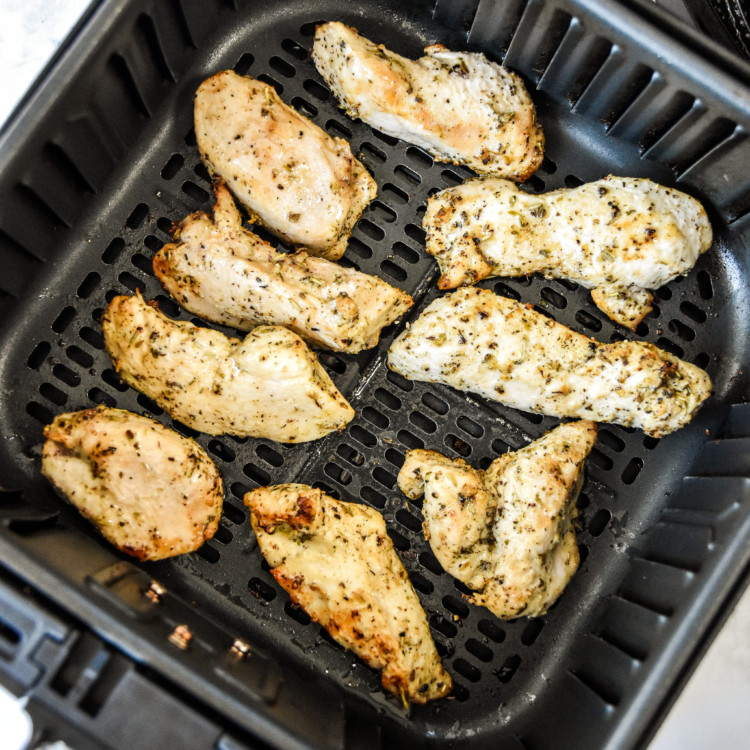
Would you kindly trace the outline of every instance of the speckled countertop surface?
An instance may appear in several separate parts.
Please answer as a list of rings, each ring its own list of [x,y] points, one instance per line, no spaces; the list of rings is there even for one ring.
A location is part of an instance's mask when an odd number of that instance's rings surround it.
[[[750,660],[750,589],[740,600],[660,728],[647,750],[745,750],[750,747]],[[3,83],[0,87],[0,122],[4,122],[89,4],[89,0],[0,0],[0,67]],[[0,750],[19,750],[28,743],[29,727],[20,704],[0,688]]]

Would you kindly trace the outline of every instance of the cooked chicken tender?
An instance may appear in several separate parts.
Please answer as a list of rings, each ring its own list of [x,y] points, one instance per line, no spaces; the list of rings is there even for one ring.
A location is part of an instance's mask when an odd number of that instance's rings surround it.
[[[282,327],[260,325],[243,340],[228,338],[219,332],[168,318],[138,296],[115,296],[102,318],[105,344],[116,369],[124,381],[153,400],[173,417],[194,429],[213,435],[225,434],[266,438],[282,442],[303,442],[316,439],[342,427],[354,417],[354,411],[337,389],[315,356],[298,335]]]
[[[304,253],[284,254],[242,226],[241,217],[227,188],[218,184],[213,219],[200,211],[183,220],[173,242],[160,249],[153,260],[155,274],[168,292],[190,311],[208,320],[248,330],[262,324],[286,325],[311,343],[327,348],[354,353],[376,345],[382,328],[398,319],[412,304],[411,296],[378,278]]]
[[[211,173],[225,181],[238,200],[269,230],[283,239],[318,256],[336,260],[344,253],[351,230],[367,205],[376,196],[376,183],[358,160],[353,157],[349,144],[341,138],[333,138],[281,100],[272,86],[228,70],[217,73],[202,83],[197,92],[194,105],[195,132],[201,157]]]
[[[44,430],[46,439],[42,454],[42,473],[83,515],[94,524],[108,541],[120,550],[141,560],[158,560],[194,551],[215,534],[222,513],[223,487],[218,469],[199,445],[155,421],[127,411],[100,406],[93,409],[59,415]]]
[[[415,322],[393,342],[388,355],[388,366],[408,379],[447,384],[460,390],[470,391],[515,408],[561,417],[575,417],[642,428],[648,434],[660,438],[688,423],[711,391],[711,380],[703,370],[647,343],[626,341],[603,344],[575,332],[524,305],[479,288],[463,288],[432,301]]]
[[[445,570],[477,593],[471,598],[474,603],[485,606],[500,618],[511,619],[524,615],[532,617],[542,615],[557,599],[578,567],[579,554],[572,522],[576,515],[576,500],[583,481],[583,465],[596,440],[596,428],[593,422],[581,421],[561,425],[519,451],[501,456],[484,471],[474,469],[461,459],[452,460],[435,451],[410,449],[398,477],[399,488],[413,500],[423,495],[424,532],[436,557]]]
[[[336,500],[320,490],[301,484],[287,484],[256,489],[246,494],[244,500],[251,512],[251,522],[261,550],[275,579],[288,593],[293,603],[301,607],[342,645],[350,649],[371,667],[382,670],[382,684],[385,689],[407,701],[421,704],[447,695],[452,687],[452,679],[442,666],[432,638],[424,611],[388,536],[384,519],[378,511],[363,505]]]
[[[537,272],[548,278],[567,278],[593,289],[592,296],[596,305],[619,324],[634,329],[651,310],[653,295],[649,292],[688,272],[712,243],[712,230],[703,206],[688,194],[643,179],[610,176],[594,182],[537,196],[523,192],[513,183],[500,179],[473,180],[440,192],[429,199],[423,223],[427,236],[425,250],[437,258],[442,275],[438,283],[444,289],[470,284],[489,276],[525,276]]]
[[[315,65],[347,113],[388,134],[423,147],[438,160],[466,165],[481,174],[492,174],[520,181],[527,179],[539,166],[543,158],[544,138],[533,104],[520,77],[479,53],[453,52],[438,44],[425,48],[425,55],[415,61],[402,57],[362,37],[353,29],[341,23],[333,22],[317,26],[312,55]]]

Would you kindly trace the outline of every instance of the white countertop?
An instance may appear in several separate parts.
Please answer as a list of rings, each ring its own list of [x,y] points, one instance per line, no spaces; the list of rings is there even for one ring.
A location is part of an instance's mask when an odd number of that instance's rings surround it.
[[[747,750],[750,746],[750,657],[750,589],[741,599],[660,728],[647,750]],[[5,120],[88,5],[90,0],[0,0],[2,7],[0,29],[0,70],[4,71],[3,84],[0,88],[0,123]],[[20,704],[0,688],[0,750],[19,750],[27,745],[30,731],[29,722]]]

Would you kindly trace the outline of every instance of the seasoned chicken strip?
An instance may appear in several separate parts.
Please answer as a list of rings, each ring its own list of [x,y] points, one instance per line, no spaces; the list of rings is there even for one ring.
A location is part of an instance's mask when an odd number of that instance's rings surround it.
[[[345,426],[355,413],[301,338],[283,327],[261,326],[250,332],[244,340],[231,339],[216,331],[168,318],[138,296],[116,296],[109,305],[102,320],[105,343],[115,367],[124,381],[153,400],[173,417],[194,429],[213,435],[226,434],[267,438],[281,442],[303,442],[316,439]]]
[[[284,254],[242,226],[241,217],[229,192],[222,183],[216,186],[216,202],[213,219],[201,211],[184,219],[175,237],[176,241],[161,248],[152,260],[155,274],[168,292],[188,310],[209,320],[248,331],[261,324],[286,325],[310,342],[326,348],[353,353],[376,345],[382,328],[398,319],[412,304],[411,296],[378,278],[304,253]]]
[[[425,56],[415,61],[402,57],[362,37],[353,29],[341,23],[333,22],[317,26],[312,55],[315,65],[347,113],[386,133],[423,147],[438,160],[466,165],[481,174],[492,174],[520,181],[527,179],[539,166],[543,158],[544,138],[533,104],[520,77],[478,53],[453,52],[438,44],[425,48]]]
[[[653,295],[646,290],[657,288],[690,270],[712,243],[712,230],[703,206],[691,196],[643,178],[609,177],[571,189],[562,189],[536,196],[521,191],[513,183],[500,179],[473,180],[440,192],[429,199],[423,223],[427,234],[426,250],[437,258],[442,275],[438,283],[442,289],[473,283],[489,276],[525,276],[537,272],[548,278],[569,278],[591,289],[595,304],[617,322],[633,330],[650,311]]]
[[[211,173],[225,181],[239,201],[276,235],[319,256],[336,261],[344,252],[351,230],[367,205],[376,196],[376,183],[358,160],[353,157],[349,144],[341,138],[333,138],[281,100],[271,86],[228,70],[216,74],[202,83],[197,92],[194,105],[195,132],[201,157]]]
[[[194,551],[215,534],[222,511],[223,487],[218,469],[198,444],[153,420],[127,411],[100,406],[93,409],[59,415],[44,430],[46,439],[42,454],[42,473],[82,514],[94,524],[108,541],[120,550],[141,560],[158,560]]]
[[[572,522],[577,513],[575,503],[583,481],[583,463],[596,441],[596,427],[591,421],[562,424],[524,448],[496,459],[485,472],[474,469],[461,459],[452,460],[432,450],[409,450],[398,478],[398,486],[412,500],[424,495],[424,532],[436,557],[445,570],[478,593],[471,598],[474,603],[485,606],[500,618],[510,619],[523,615],[532,617],[544,614],[557,599],[578,567],[579,554]]]
[[[421,704],[447,695],[452,687],[451,677],[443,668],[436,650],[424,611],[388,536],[384,519],[378,511],[363,505],[336,500],[320,490],[301,484],[287,484],[256,489],[246,494],[244,500],[251,512],[251,522],[261,550],[275,579],[288,593],[293,603],[301,607],[342,645],[350,649],[371,667],[382,670],[382,684],[385,689],[405,700]]]
[[[647,343],[624,341],[604,345],[575,332],[524,305],[479,288],[463,288],[432,301],[414,323],[393,342],[388,355],[388,366],[406,378],[447,384],[520,409],[563,417],[576,417],[642,428],[648,434],[659,438],[688,423],[711,391],[711,380],[703,370]]]

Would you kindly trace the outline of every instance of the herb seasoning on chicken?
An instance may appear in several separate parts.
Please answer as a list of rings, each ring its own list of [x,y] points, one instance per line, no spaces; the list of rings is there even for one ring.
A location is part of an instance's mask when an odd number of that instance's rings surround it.
[[[104,537],[118,549],[141,560],[158,560],[194,551],[215,534],[222,511],[223,487],[218,469],[198,444],[151,419],[122,410],[100,406],[94,409],[59,415],[45,430],[46,441],[42,452],[42,473],[85,517],[95,524]]]
[[[465,165],[482,174],[493,174],[521,181],[527,179],[539,166],[543,157],[544,139],[533,104],[520,77],[479,53],[453,52],[438,44],[425,48],[425,56],[415,61],[402,57],[362,37],[353,29],[341,23],[333,22],[317,26],[313,52],[315,65],[347,113],[386,133],[423,147],[439,160]]]
[[[427,234],[425,250],[437,258],[442,274],[438,284],[442,290],[473,283],[489,276],[523,276],[538,272],[548,278],[569,278],[591,289],[594,303],[615,321],[633,330],[650,311],[653,296],[648,290],[658,288],[689,270],[712,243],[712,230],[703,206],[689,195],[645,179],[609,177],[571,189],[559,189],[540,196],[521,192],[515,184],[501,179],[472,180],[440,192],[429,199],[423,223]]]
[[[576,499],[583,481],[583,464],[597,439],[595,423],[580,421],[561,425],[524,448],[496,459],[485,472],[474,469],[461,459],[450,459],[435,451],[410,449],[398,477],[399,488],[413,500],[423,495],[424,532],[436,557],[445,570],[477,592],[471,599],[474,603],[485,606],[500,618],[511,619],[523,615],[532,617],[544,614],[557,599],[578,567],[579,554],[572,522],[576,515]]]
[[[353,651],[371,667],[382,670],[382,687],[406,701],[421,703],[446,696],[452,688],[452,678],[443,668],[436,650],[424,611],[388,536],[384,519],[378,511],[363,505],[336,500],[320,490],[301,484],[287,484],[256,489],[245,495],[245,504],[250,508],[252,525],[262,552],[276,581],[287,591],[293,603],[301,607],[340,643]]]
[[[153,258],[154,271],[166,290],[188,310],[206,319],[245,330],[264,324],[285,325],[312,343],[326,348],[353,353],[376,345],[382,328],[398,319],[412,304],[411,296],[378,278],[302,252],[283,254],[242,226],[240,214],[224,184],[217,184],[213,219],[202,212],[193,213],[183,221],[173,243],[165,245]]]
[[[336,261],[343,254],[352,228],[376,193],[376,183],[358,160],[353,157],[349,144],[341,138],[333,138],[281,100],[271,86],[255,79],[240,76],[232,71],[221,71],[203,82],[197,92],[194,105],[195,134],[202,159],[212,174],[224,180],[241,203],[274,234],[316,255]]]
[[[137,296],[116,296],[109,305],[102,320],[105,343],[116,369],[125,382],[152,399],[173,417],[194,429],[213,435],[226,434],[267,438],[281,442],[303,442],[317,439],[346,425],[354,416],[354,412],[302,339],[292,331],[276,326],[259,326],[242,339],[231,339],[217,331],[170,319]]]
[[[711,382],[705,371],[648,343],[623,341],[603,345],[554,321],[524,305],[479,288],[463,288],[432,301],[415,322],[393,342],[388,355],[389,367],[407,378],[450,385],[520,409],[561,417],[575,417],[642,428],[648,434],[659,438],[688,423],[711,391]]]

